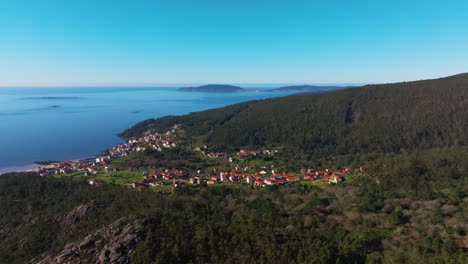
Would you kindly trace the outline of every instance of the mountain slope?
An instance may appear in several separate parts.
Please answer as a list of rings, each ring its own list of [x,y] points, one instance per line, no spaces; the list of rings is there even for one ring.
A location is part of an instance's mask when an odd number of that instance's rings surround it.
[[[172,116],[147,120],[125,131],[122,136],[127,137],[136,135],[149,128],[159,129],[167,127],[175,123],[182,123],[187,131],[194,136],[202,136],[206,143],[226,148],[249,146],[283,146],[299,154],[314,157],[332,154],[344,154],[378,152],[392,152],[409,149],[440,147],[468,144],[468,134],[464,131],[468,124],[468,74],[461,74],[445,78],[429,80],[365,86],[318,94],[305,94],[243,103],[182,116]]]

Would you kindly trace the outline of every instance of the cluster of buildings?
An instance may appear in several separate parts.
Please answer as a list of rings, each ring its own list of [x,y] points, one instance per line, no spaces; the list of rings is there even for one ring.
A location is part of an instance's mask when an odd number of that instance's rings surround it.
[[[142,137],[131,138],[126,141],[126,143],[120,144],[115,145],[107,151],[111,157],[116,158],[129,155],[132,152],[139,152],[144,151],[149,148],[157,151],[161,151],[164,149],[174,148],[178,146],[177,139],[177,133],[180,129],[181,125],[177,124],[172,127],[173,128],[165,133],[160,134],[156,132],[146,131]]]
[[[343,181],[345,176],[353,172],[358,172],[362,171],[362,167],[354,170],[347,168],[340,171],[329,169],[324,170],[312,169],[303,169],[300,174],[281,172],[273,170],[269,171],[263,170],[253,173],[246,173],[241,166],[236,166],[234,170],[220,171],[215,169],[209,173],[203,173],[200,170],[191,175],[188,171],[182,170],[169,170],[150,172],[143,172],[143,179],[139,182],[134,182],[132,185],[133,188],[140,188],[150,186],[162,186],[164,181],[168,182],[172,181],[173,187],[177,187],[181,185],[188,184],[196,185],[199,184],[208,184],[208,185],[224,183],[243,183],[252,185],[256,187],[263,187],[277,185],[279,186],[303,180],[314,182],[324,182],[332,184],[337,184]]]
[[[234,183],[245,183],[258,187],[262,187],[276,185],[284,185],[293,182],[304,180],[314,182],[325,182],[337,184],[343,181],[345,176],[353,172],[357,172],[362,171],[362,167],[354,170],[349,169],[337,170],[327,169],[323,170],[315,169],[304,169],[298,174],[276,171],[271,166],[270,170],[265,166],[260,166],[256,172],[252,172],[253,168],[248,165],[237,164],[232,166],[230,170],[223,170],[215,169],[209,173],[205,173],[200,170],[196,171],[192,174],[185,170],[166,169],[166,170],[150,172],[144,171],[142,176],[142,180],[131,184],[132,188],[144,188],[142,187],[169,185],[171,181],[174,187],[184,184],[215,184],[231,182]],[[112,159],[118,158],[129,155],[132,152],[138,152],[143,151],[149,148],[158,151],[163,151],[163,149],[175,148],[179,145],[178,136],[181,126],[177,124],[165,133],[160,134],[147,131],[140,137],[130,138],[125,143],[115,145],[105,152],[106,155],[90,159],[53,163],[47,166],[38,168],[37,172],[40,176],[44,176],[54,174],[66,174],[76,172],[83,172],[85,176],[97,175],[100,171],[107,172],[117,171],[117,168],[112,168],[109,164]],[[238,158],[269,156],[277,155],[280,151],[273,149],[262,149],[254,150],[242,149],[236,153]],[[229,162],[233,163],[233,158],[228,153],[220,152],[209,152],[206,146],[203,151],[199,148],[195,148],[196,151],[201,151],[206,157],[213,158],[228,158]],[[97,181],[91,180],[90,184],[97,185]]]
[[[237,153],[238,159],[243,158],[251,156],[264,155],[275,155],[279,153],[279,151],[277,150],[264,149],[258,150],[250,150],[242,149]]]
[[[264,149],[256,150],[250,150],[242,149],[236,154],[239,159],[240,159],[248,157],[255,157],[263,155],[264,156],[270,156],[278,154],[280,152],[277,150]],[[234,162],[233,158],[226,153],[222,152],[212,152],[205,150],[202,152],[206,157],[213,158],[223,158],[228,157],[228,162]],[[200,148],[196,148],[195,150],[200,151]]]
[[[187,171],[183,170],[173,170],[165,169],[167,170],[150,172],[144,171],[143,174],[143,179],[138,182],[134,182],[130,185],[134,188],[137,188],[153,186],[160,186],[162,185],[161,181],[165,180],[166,181],[172,181],[176,188],[179,180],[182,179],[186,178],[190,175]]]
[[[81,160],[65,161],[53,163],[49,165],[37,168],[35,171],[40,176],[44,176],[62,174],[67,174],[75,172],[82,172],[86,175],[95,175],[99,173],[100,167],[104,166],[104,170],[107,172],[114,171],[116,170],[107,165],[111,158],[110,156],[102,156],[100,157]]]
[[[36,171],[40,176],[44,176],[58,174],[66,174],[76,172],[83,172],[85,176],[98,174],[104,165],[104,172],[108,172],[117,171],[117,168],[113,168],[108,165],[111,160],[117,158],[129,155],[132,152],[138,152],[146,150],[148,147],[161,152],[164,148],[173,148],[177,147],[177,133],[180,129],[181,125],[177,124],[165,133],[161,134],[157,133],[153,133],[150,131],[146,131],[142,137],[128,139],[126,143],[114,145],[110,149],[106,151],[106,155],[88,159],[71,161],[65,161],[53,163],[49,165],[37,168]]]
[[[363,171],[363,167],[360,167],[353,170],[349,169],[351,168],[346,168],[340,171],[335,170],[331,169],[320,170],[316,169],[309,169],[305,170],[305,169],[301,170],[301,172],[304,176],[304,180],[311,181],[324,181],[335,184],[339,183],[343,181],[345,176],[351,173],[358,173]]]
[[[284,185],[293,182],[304,180],[315,182],[321,181],[336,184],[342,182],[345,176],[351,173],[351,169],[348,168],[341,171],[337,171],[330,169],[322,170],[310,169],[301,171],[301,174],[297,174],[272,170],[269,172],[264,169],[254,173],[246,173],[242,171],[246,168],[238,165],[237,165],[234,170],[222,171],[220,172],[214,171],[208,176],[204,176],[196,175],[190,178],[190,183],[195,184],[199,184],[203,183],[212,184],[227,182],[242,183],[242,182],[253,185],[257,187],[262,187],[274,185]],[[362,171],[361,167],[360,171]]]

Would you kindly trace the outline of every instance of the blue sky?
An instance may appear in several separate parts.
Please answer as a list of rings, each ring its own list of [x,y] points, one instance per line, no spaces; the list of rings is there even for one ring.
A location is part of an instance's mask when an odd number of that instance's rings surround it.
[[[468,71],[468,1],[398,1],[329,1],[274,1],[244,0],[228,1],[200,0],[194,1],[162,0],[144,1],[140,0],[124,1],[87,0],[53,1],[0,0],[0,86],[145,84],[218,83],[379,83],[439,77]]]

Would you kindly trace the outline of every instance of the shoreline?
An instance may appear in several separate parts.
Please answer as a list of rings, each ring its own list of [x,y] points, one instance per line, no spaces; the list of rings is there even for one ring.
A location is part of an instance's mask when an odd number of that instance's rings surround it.
[[[34,164],[18,165],[9,166],[2,168],[0,168],[0,175],[11,173],[25,172],[29,172],[34,170],[41,166],[40,165],[33,163]]]
[[[54,163],[67,162],[77,162],[90,160],[94,160],[94,159],[99,156],[94,156],[90,157],[73,159],[68,160],[56,161],[51,164],[46,165],[42,164],[32,163],[32,164],[8,166],[3,168],[0,168],[0,175],[12,173],[31,172],[37,169],[42,167],[43,168],[53,165]]]

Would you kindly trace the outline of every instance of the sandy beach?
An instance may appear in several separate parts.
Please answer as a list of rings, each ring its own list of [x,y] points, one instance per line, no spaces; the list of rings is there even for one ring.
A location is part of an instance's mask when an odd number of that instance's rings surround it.
[[[2,174],[14,172],[20,172],[31,171],[39,167],[41,165],[35,164],[29,164],[27,165],[13,166],[2,168],[0,168],[0,175]]]

